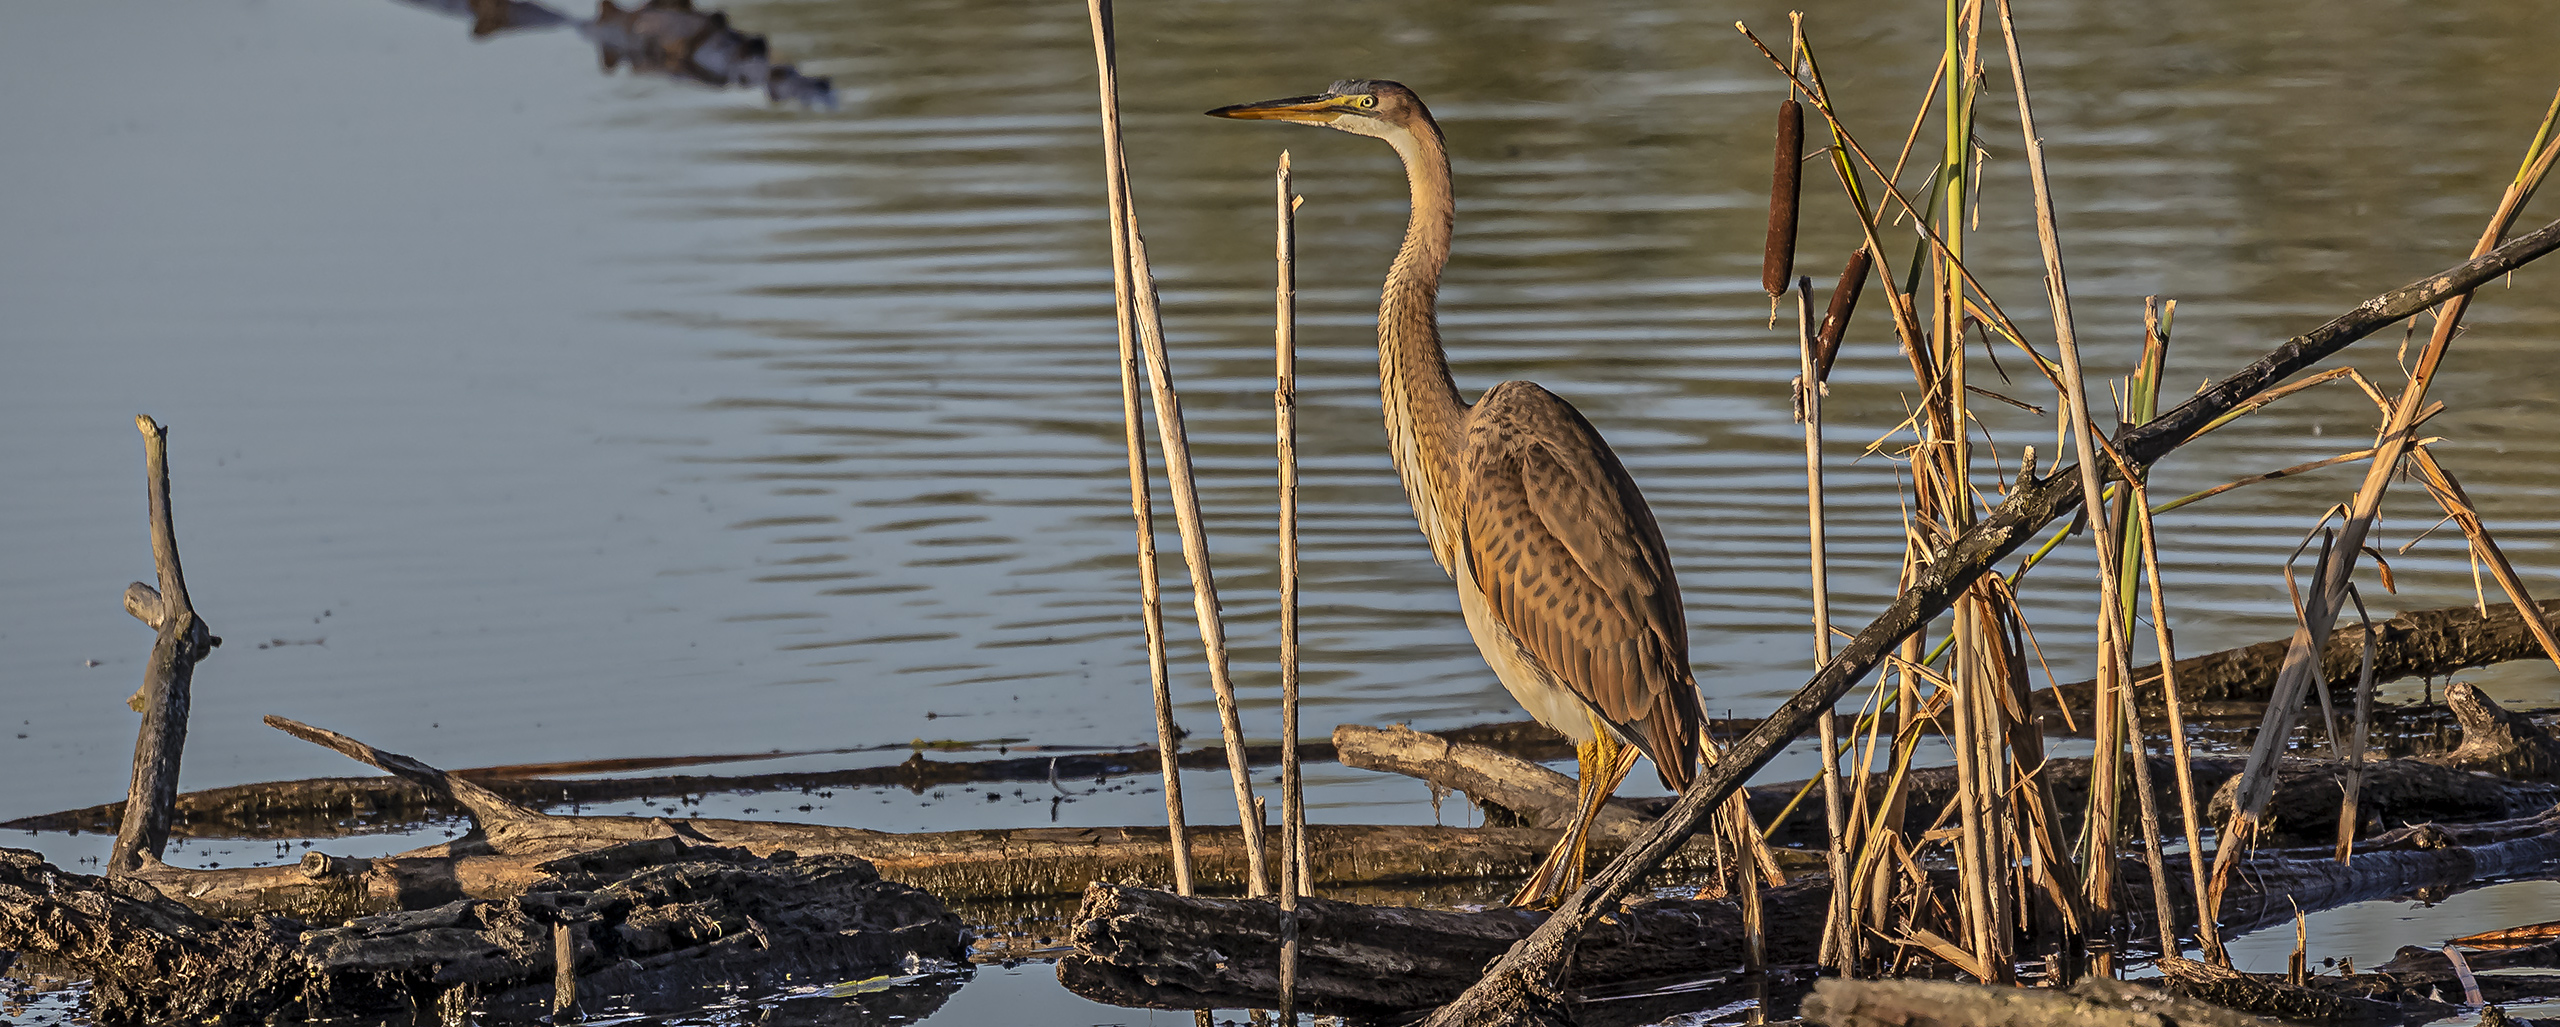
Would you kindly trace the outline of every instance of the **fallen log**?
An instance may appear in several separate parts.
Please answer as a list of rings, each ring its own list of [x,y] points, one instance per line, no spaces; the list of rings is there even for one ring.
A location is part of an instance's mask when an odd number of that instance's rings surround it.
[[[99,1023],[256,1022],[287,1013],[313,1018],[388,1012],[459,1002],[462,1008],[521,1014],[550,1012],[560,965],[570,966],[581,992],[645,1006],[691,1007],[706,987],[769,986],[812,975],[845,980],[924,959],[955,962],[965,957],[966,929],[933,895],[881,879],[867,863],[843,856],[756,858],[741,852],[663,841],[631,843],[548,862],[535,886],[506,901],[461,900],[426,909],[373,916],[316,931],[293,919],[264,915],[228,920],[207,917],[131,878],[109,880],[60,871],[29,851],[0,849],[0,948],[30,953],[92,977],[89,1015]],[[554,947],[562,937],[573,947],[567,960]]]
[[[2543,655],[2540,647],[2513,602],[2480,608],[2472,605],[2405,612],[2372,626],[2377,684],[2416,676],[2443,677],[2461,670]],[[2285,638],[2179,660],[2175,666],[2180,695],[2187,703],[2214,702],[2266,703],[2290,640]],[[2321,675],[2334,694],[2349,694],[2358,682],[2367,632],[2363,626],[2335,629],[2321,652]],[[2045,711],[2067,706],[2082,721],[2093,700],[2095,681],[2083,681],[2034,691],[2030,703]],[[2157,695],[2161,669],[2154,663],[2132,672],[2138,694]],[[2560,617],[2560,599],[2538,604],[2546,617]]]
[[[1100,882],[1089,889],[1069,935],[1076,949],[1058,965],[1061,983],[1095,1001],[1152,1008],[1271,1007],[1276,1001],[1280,913],[1267,901],[1175,896],[1152,890]],[[1504,908],[1469,913],[1304,900],[1298,924],[1300,955],[1296,997],[1301,1011],[1373,1016],[1406,1013],[1451,1001],[1476,980],[1484,964],[1534,933],[1547,914]],[[2264,852],[2244,859],[2223,904],[2222,927],[2229,935],[2290,919],[2295,913],[2431,889],[2455,888],[2492,878],[2548,870],[2560,862],[2560,810],[2546,817],[2466,827],[2400,831],[2377,838],[2342,866],[2324,849]],[[1584,938],[1566,979],[1568,994],[1657,977],[1702,978],[1740,968],[1741,916],[1734,902],[1671,899],[1640,903],[1605,914]],[[1814,960],[1829,883],[1818,879],[1764,892],[1770,964],[1808,963]],[[2150,881],[2142,859],[2126,858],[2117,871],[2129,911],[2151,910]],[[2191,879],[2174,873],[2167,882],[2175,914],[2190,919],[2195,908]],[[2124,916],[2125,937],[2144,938],[2151,932],[2146,912]]]

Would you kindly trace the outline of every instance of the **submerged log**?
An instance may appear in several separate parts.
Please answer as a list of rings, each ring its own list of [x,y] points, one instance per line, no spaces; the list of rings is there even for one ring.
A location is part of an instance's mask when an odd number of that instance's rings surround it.
[[[2405,612],[2372,627],[2377,683],[2417,676],[2441,677],[2465,669],[2542,655],[2542,650],[2513,602],[2489,605],[2485,615],[2475,605]],[[2181,698],[2188,702],[2266,702],[2290,641],[2289,637],[2176,661],[2176,672]],[[2367,630],[2359,626],[2335,629],[2321,652],[2321,673],[2330,690],[2345,695],[2358,683]],[[2042,710],[2065,706],[2076,712],[2090,709],[2095,682],[2085,681],[2036,691],[2030,701]],[[2132,672],[2138,691],[2154,695],[2161,670],[2156,662]],[[2560,599],[2538,604],[2546,618],[2560,618]]]
[[[742,852],[660,841],[632,843],[550,862],[526,893],[504,901],[462,900],[427,909],[372,916],[320,931],[274,915],[223,921],[205,917],[131,879],[107,880],[61,871],[30,852],[0,849],[0,947],[39,955],[93,977],[90,1015],[100,1023],[253,1022],[285,1013],[314,1017],[400,1011],[458,996],[482,1011],[549,1012],[560,964],[555,938],[566,936],[573,947],[568,959],[586,995],[644,1002],[694,1003],[706,984],[772,986],[792,976],[858,977],[921,959],[955,961],[965,958],[965,928],[934,896],[881,879],[868,864],[847,857],[757,859]]]
[[[2560,743],[2528,719],[2503,709],[2473,685],[2458,681],[2446,687],[2445,702],[2463,725],[2463,741],[2458,748],[2443,754],[2365,762],[2357,802],[2359,836],[2393,823],[2473,821],[2519,817],[2551,806],[2560,796]],[[2348,766],[2338,761],[2288,758],[2279,767],[2266,822],[2278,844],[2311,844],[2336,837]],[[2217,823],[2229,815],[2238,781],[2233,778],[2214,790],[2209,813]]]
[[[1072,990],[1098,1001],[1151,1008],[1269,1007],[1276,1001],[1279,913],[1268,901],[1188,897],[1099,883],[1088,890],[1070,935],[1076,950],[1059,964],[1060,979]],[[1531,934],[1548,915],[1509,908],[1466,913],[1313,901],[1303,906],[1298,925],[1301,959],[1296,995],[1300,1011],[1380,1016],[1446,1003],[1475,982],[1485,964]],[[2263,853],[2244,859],[2223,904],[2223,928],[2233,934],[2309,911],[2546,868],[2560,858],[2560,811],[2548,817],[2464,828],[2395,832],[2339,865],[2325,850]],[[1706,977],[1740,968],[1740,910],[1732,901],[1658,900],[1609,912],[1582,941],[1566,983],[1576,992],[1656,976]],[[1814,880],[1764,892],[1770,963],[1811,962],[1828,898],[1828,881]],[[2142,860],[2128,857],[2118,867],[2128,910],[2150,910],[2150,882]],[[2173,909],[2192,918],[2191,880],[2174,873],[2168,882]],[[2144,937],[2149,917],[2136,911],[2124,917],[2127,937]]]

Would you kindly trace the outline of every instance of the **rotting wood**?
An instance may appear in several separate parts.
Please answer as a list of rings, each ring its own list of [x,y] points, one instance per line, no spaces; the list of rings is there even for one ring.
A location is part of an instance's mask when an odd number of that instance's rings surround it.
[[[2417,676],[2441,677],[2461,670],[2541,655],[2539,644],[2513,603],[2489,605],[2485,616],[2472,605],[2404,612],[2374,627],[2376,683]],[[2291,639],[2278,639],[2177,661],[2175,668],[2182,699],[2187,702],[2266,702]],[[2320,674],[2330,688],[2345,691],[2357,685],[2365,643],[2364,628],[2341,628],[2333,632],[2321,651]],[[2050,711],[2066,703],[2080,721],[2092,700],[2095,682],[2085,681],[2035,691],[2031,698],[2039,710]],[[2153,662],[2132,672],[2137,687],[2152,688],[2160,678],[2159,664]],[[2560,599],[2538,604],[2547,616],[2560,617]]]
[[[588,994],[644,1003],[697,1004],[704,986],[775,985],[790,977],[849,977],[899,966],[912,957],[955,962],[965,956],[964,925],[929,893],[881,879],[864,861],[839,856],[755,858],[743,853],[659,839],[582,853],[542,865],[538,885],[502,901],[466,900],[364,918],[339,927],[310,930],[297,920],[264,915],[232,920],[210,919],[129,878],[111,880],[64,872],[21,850],[0,850],[0,948],[33,953],[92,976],[89,1015],[99,1023],[254,1022],[288,1012],[308,1017],[397,1011],[461,994],[472,1009],[540,1014],[551,1009],[559,967],[574,967]],[[556,945],[562,927],[572,939],[566,959]]]
[[[2067,989],[2034,989],[1920,980],[1821,980],[1801,1006],[1804,1020],[1827,1027],[2270,1027],[2269,1021],[2206,1003],[2107,978],[2092,978]]]
[[[106,866],[110,874],[125,874],[159,863],[170,833],[191,700],[192,670],[220,642],[191,605],[175,537],[167,459],[167,429],[146,415],[136,415],[136,424],[146,441],[146,476],[151,542],[157,571],[158,589],[137,581],[127,586],[123,600],[126,611],[156,630],[155,644],[135,708],[142,713],[125,809]]]
[[[1189,897],[1104,883],[1090,888],[1070,934],[1077,950],[1060,964],[1060,980],[1088,998],[1125,1005],[1172,1008],[1269,1006],[1275,998],[1278,913],[1270,903]],[[1301,911],[1300,1011],[1376,1015],[1423,1008],[1453,999],[1475,980],[1482,965],[1532,934],[1545,915],[1511,908],[1464,912],[1311,902]],[[2231,934],[2345,903],[2463,885],[2548,865],[2560,855],[2560,815],[2511,822],[2396,832],[2374,839],[2344,867],[2324,848],[2265,852],[2249,858],[2224,901],[2222,927]],[[1659,900],[1611,911],[1579,948],[1564,989],[1550,1000],[1568,1005],[1578,992],[1636,979],[1713,976],[1741,966],[1741,913],[1733,901]],[[1813,961],[1829,884],[1818,879],[1764,892],[1769,930],[1767,959],[1775,965]],[[2149,871],[2139,857],[2119,861],[2118,879],[2128,896],[2123,924],[2128,937],[2143,937],[2152,907]],[[2193,880],[2173,873],[2167,880],[2170,904],[2182,921],[2194,915]],[[1935,885],[1952,883],[1952,871],[1940,870]]]
[[[2043,478],[2018,482],[2000,505],[1948,543],[1936,561],[1917,572],[1893,604],[1840,650],[1839,655],[1701,778],[1646,834],[1563,905],[1539,930],[1506,953],[1467,994],[1429,1017],[1430,1025],[1487,1025],[1551,1020],[1563,970],[1584,931],[1702,826],[1717,807],[1907,638],[1954,603],[1994,562],[2013,552],[2044,526],[2078,506],[2077,468],[2062,468]],[[2249,366],[2203,389],[2180,406],[2122,434],[2111,448],[2131,470],[2152,465],[2243,402],[2377,330],[2498,277],[2560,247],[2560,219],[2477,258],[2375,297],[2303,335],[2294,337]]]

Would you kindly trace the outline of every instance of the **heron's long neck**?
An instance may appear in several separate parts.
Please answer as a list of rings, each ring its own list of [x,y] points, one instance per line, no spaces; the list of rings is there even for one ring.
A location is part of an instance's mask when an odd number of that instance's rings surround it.
[[[1458,484],[1468,406],[1460,397],[1449,371],[1436,324],[1436,294],[1450,251],[1454,213],[1448,158],[1436,131],[1399,131],[1386,137],[1404,161],[1411,192],[1411,213],[1403,244],[1384,284],[1379,317],[1380,365],[1383,406],[1395,464],[1421,527],[1443,569],[1455,573],[1458,544]]]

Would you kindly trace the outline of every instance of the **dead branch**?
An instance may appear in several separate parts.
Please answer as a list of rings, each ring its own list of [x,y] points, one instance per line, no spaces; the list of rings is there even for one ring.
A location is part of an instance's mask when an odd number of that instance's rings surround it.
[[[156,629],[157,635],[136,708],[142,713],[125,812],[106,866],[110,874],[124,874],[159,862],[169,835],[190,705],[193,667],[221,642],[194,611],[188,594],[175,539],[167,461],[167,430],[146,415],[137,415],[136,423],[145,439],[151,537],[159,588],[136,582],[126,586],[124,606],[133,616]]]

